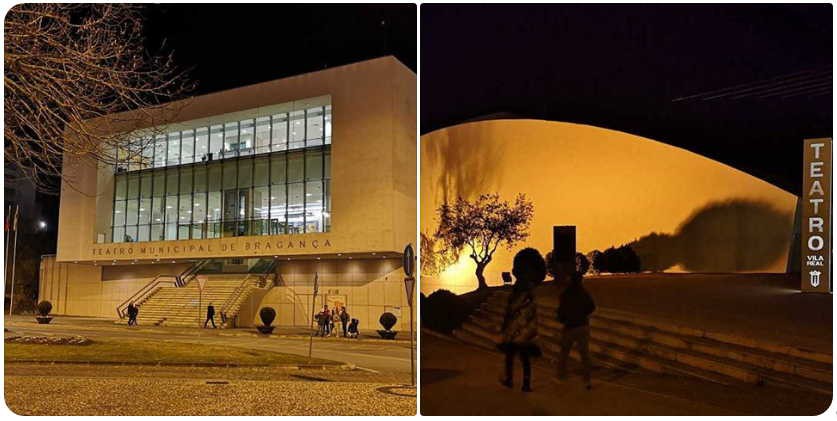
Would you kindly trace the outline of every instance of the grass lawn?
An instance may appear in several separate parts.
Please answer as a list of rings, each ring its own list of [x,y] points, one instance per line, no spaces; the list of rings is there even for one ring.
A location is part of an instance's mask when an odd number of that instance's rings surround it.
[[[157,341],[153,342],[127,341],[97,341],[87,345],[54,345],[5,343],[5,362],[81,362],[104,363],[149,364],[227,364],[243,366],[250,365],[271,365],[275,366],[305,364],[309,363],[307,357],[297,355],[249,349],[187,343]],[[340,364],[334,361],[319,359],[312,359],[311,364]]]

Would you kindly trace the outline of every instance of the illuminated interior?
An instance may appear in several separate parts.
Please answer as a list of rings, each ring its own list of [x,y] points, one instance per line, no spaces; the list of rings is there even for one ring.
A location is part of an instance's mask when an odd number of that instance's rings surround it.
[[[584,253],[630,243],[642,259],[644,270],[687,272],[785,272],[792,234],[796,196],[773,185],[729,166],[685,150],[649,139],[613,130],[578,124],[532,120],[492,120],[464,124],[443,129],[422,136],[421,183],[421,233],[433,234],[437,223],[435,210],[445,201],[461,197],[472,199],[483,193],[497,193],[505,200],[513,200],[516,194],[523,193],[534,203],[534,216],[527,240],[510,250],[499,248],[485,273],[489,285],[501,285],[501,272],[510,271],[513,254],[522,247],[531,246],[545,253],[551,249],[553,225],[575,225],[577,229],[577,250]],[[460,261],[434,276],[422,276],[422,291],[426,294],[441,288],[460,293],[476,289],[475,265],[463,250]]]

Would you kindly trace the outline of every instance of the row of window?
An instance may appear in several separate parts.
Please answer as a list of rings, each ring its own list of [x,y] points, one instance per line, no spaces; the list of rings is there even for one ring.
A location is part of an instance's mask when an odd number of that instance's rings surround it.
[[[153,138],[137,139],[129,143],[128,150],[120,151],[117,159],[116,172],[141,170],[148,168],[158,168],[234,157],[305,148],[315,146],[331,144],[331,105],[249,119],[176,132],[157,135]]]
[[[301,151],[284,152],[169,168],[119,174],[115,176],[115,189],[112,234],[112,242],[148,241],[213,238],[248,235],[268,235],[328,231],[330,227],[330,146],[322,146]]]

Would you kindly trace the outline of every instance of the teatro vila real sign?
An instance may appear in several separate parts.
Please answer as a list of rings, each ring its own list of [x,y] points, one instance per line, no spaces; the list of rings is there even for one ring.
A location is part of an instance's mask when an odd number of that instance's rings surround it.
[[[832,138],[823,139],[805,139],[804,144],[804,166],[803,185],[801,203],[802,215],[801,234],[801,278],[801,287],[803,291],[828,293],[831,289],[831,252],[832,246],[831,223],[832,211],[831,207],[832,189]]]
[[[333,248],[330,239],[288,239],[240,237],[239,238],[153,242],[123,243],[97,244],[92,247],[92,255],[94,259],[115,259],[172,258],[207,257],[237,256],[282,254],[318,251],[328,252]]]

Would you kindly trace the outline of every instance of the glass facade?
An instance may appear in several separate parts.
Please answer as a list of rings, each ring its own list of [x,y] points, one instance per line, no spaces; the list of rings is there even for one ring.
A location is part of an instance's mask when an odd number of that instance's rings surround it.
[[[324,106],[214,125],[160,135],[134,143],[142,146],[142,150],[128,155],[142,158],[134,162],[118,164],[116,168],[112,225],[112,242],[127,242],[215,238],[239,236],[326,232],[330,230],[330,184],[331,106]]]

